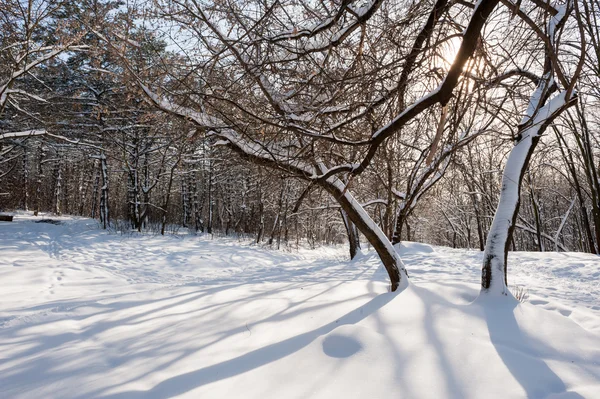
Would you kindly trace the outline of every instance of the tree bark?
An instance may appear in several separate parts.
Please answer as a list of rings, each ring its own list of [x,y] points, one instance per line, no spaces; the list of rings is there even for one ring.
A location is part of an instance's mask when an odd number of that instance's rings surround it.
[[[348,217],[347,213],[342,209],[340,209],[340,213],[345,226],[348,238],[349,244],[350,260],[354,259],[361,247],[360,246],[359,233],[356,227],[352,221]]]
[[[364,209],[346,189],[345,185],[339,179],[332,177],[319,183],[326,190],[335,198],[351,220],[371,244],[379,256],[388,274],[391,284],[391,291],[395,291],[399,288],[403,289],[408,286],[408,275],[401,259],[392,244],[384,233],[368,215]]]

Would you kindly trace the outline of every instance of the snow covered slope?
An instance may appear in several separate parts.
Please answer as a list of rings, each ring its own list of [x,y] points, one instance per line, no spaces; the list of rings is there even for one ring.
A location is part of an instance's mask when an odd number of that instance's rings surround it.
[[[289,252],[266,250],[238,240],[197,237],[123,236],[100,231],[92,219],[57,217],[63,224],[36,223],[33,216],[18,215],[12,223],[0,223],[0,398],[367,398],[600,398],[600,258],[587,254],[511,253],[509,281],[529,288],[530,300],[523,304],[510,300],[492,302],[477,298],[481,252],[405,243],[400,250],[411,277],[412,286],[400,293],[387,293],[385,274],[372,252],[348,263],[345,247]]]

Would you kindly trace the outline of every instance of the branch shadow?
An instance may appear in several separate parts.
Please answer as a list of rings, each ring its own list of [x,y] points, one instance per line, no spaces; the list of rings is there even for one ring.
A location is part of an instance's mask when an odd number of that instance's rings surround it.
[[[164,398],[181,395],[199,387],[244,373],[278,360],[290,355],[302,349],[319,337],[330,332],[341,325],[356,324],[392,300],[397,294],[386,293],[376,296],[368,302],[353,310],[336,320],[312,330],[273,344],[268,345],[226,361],[172,377],[161,382],[148,391],[129,391],[99,396],[105,399]]]
[[[448,358],[447,351],[439,335],[440,334],[436,329],[434,321],[434,303],[429,303],[426,301],[421,301],[425,309],[424,318],[424,330],[426,331],[429,342],[433,345],[441,369],[446,371],[443,373],[444,383],[448,392],[451,393],[451,397],[461,398],[468,396],[462,391],[461,383],[455,374],[451,359]],[[427,291],[430,296],[436,300],[443,303],[444,300],[432,291],[423,289],[422,290]],[[444,305],[452,307],[459,307],[451,305],[446,302]]]

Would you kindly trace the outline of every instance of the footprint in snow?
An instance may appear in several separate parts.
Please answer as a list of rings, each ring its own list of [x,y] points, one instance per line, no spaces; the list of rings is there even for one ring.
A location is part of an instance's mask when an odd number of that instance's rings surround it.
[[[540,300],[534,299],[536,300],[530,300],[529,302],[534,305],[545,305],[549,303],[549,302],[544,300]]]
[[[564,309],[558,309],[559,312],[564,316],[569,317],[571,315],[572,311]]]
[[[331,357],[338,358],[346,358],[351,356],[355,354],[361,350],[362,346],[360,342],[353,338],[344,335],[336,334],[330,334],[324,339],[322,344],[323,348],[323,352],[327,355]]]

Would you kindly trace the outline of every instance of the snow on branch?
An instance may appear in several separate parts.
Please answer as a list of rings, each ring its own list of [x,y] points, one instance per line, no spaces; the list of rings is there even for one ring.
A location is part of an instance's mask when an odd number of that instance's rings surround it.
[[[38,101],[45,103],[49,102],[45,99],[34,94],[18,89],[10,89],[5,92],[8,94],[20,94],[31,98],[37,101]]]
[[[444,105],[449,101],[467,62],[471,57],[475,49],[480,36],[481,31],[490,14],[495,8],[500,0],[480,0],[477,4],[472,12],[471,18],[467,26],[462,35],[462,42],[456,55],[455,60],[441,84],[435,89],[411,105],[406,108],[388,124],[374,133],[371,138],[371,145],[366,155],[356,173],[359,173],[366,169],[375,155],[380,145],[389,137],[398,131],[408,122],[436,103]]]
[[[338,44],[345,38],[362,24],[371,18],[374,13],[378,10],[384,0],[374,0],[366,3],[359,7],[353,7],[350,0],[344,0],[335,14],[311,26],[301,27],[294,27],[286,32],[280,33],[273,36],[267,39],[272,42],[279,42],[289,40],[310,39],[333,28],[343,18],[346,11],[353,17],[352,23],[342,28],[337,32],[332,34],[329,40],[316,41],[311,47],[316,48],[325,49]],[[310,46],[306,49],[310,50]]]
[[[220,140],[216,142],[220,145],[228,143],[231,148],[245,157],[250,158],[255,162],[283,168],[297,175],[310,176],[314,176],[315,172],[313,167],[302,161],[289,156],[281,149],[266,145],[257,141],[250,140],[229,127],[223,122],[217,118],[171,102],[155,93],[148,87],[140,82],[138,82],[151,103],[160,109],[166,112],[186,119],[191,121],[197,125],[208,130],[208,135],[218,137]]]
[[[4,133],[0,133],[0,140],[8,139],[21,138],[36,136],[44,135],[47,134],[47,130],[26,130],[28,131],[14,132]]]
[[[203,113],[198,112],[190,108],[173,103],[153,92],[149,87],[138,81],[138,84],[142,89],[150,102],[158,108],[168,113],[182,117],[193,122],[201,127],[217,129],[227,126],[223,122],[216,118]]]
[[[18,67],[18,69],[12,72],[8,78],[4,82],[0,82],[0,111],[2,111],[7,103],[13,82],[17,79],[26,74],[31,70],[49,60],[66,51],[80,51],[89,49],[89,46],[83,45],[75,45],[73,41],[67,44],[56,46],[50,46],[42,48],[45,50],[49,50],[25,65]],[[31,55],[31,52],[26,53]]]

